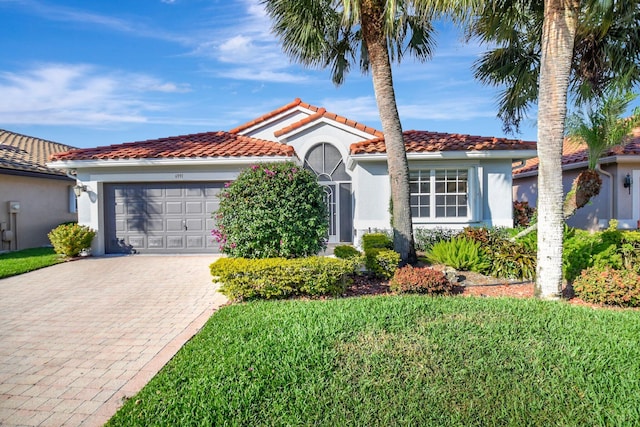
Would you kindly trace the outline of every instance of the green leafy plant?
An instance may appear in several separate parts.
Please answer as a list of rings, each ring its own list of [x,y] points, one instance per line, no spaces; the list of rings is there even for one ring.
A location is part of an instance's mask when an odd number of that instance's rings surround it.
[[[453,290],[454,286],[446,277],[443,272],[427,267],[415,268],[409,265],[397,269],[390,283],[390,289],[395,292],[402,293],[448,294]]]
[[[494,277],[501,278],[534,280],[536,273],[537,255],[535,251],[531,249],[519,242],[511,242],[505,239],[495,241],[488,247],[484,250],[487,254],[490,266],[488,270],[489,274]]]
[[[290,258],[314,255],[326,247],[328,220],[324,192],[313,174],[291,162],[282,163],[266,163],[254,165],[242,172],[237,179],[220,192],[220,207],[213,215],[217,225],[212,234],[219,244],[222,252],[233,257],[258,258],[284,257]]]
[[[314,296],[327,295],[339,295],[345,291],[349,280],[348,275],[354,272],[355,265],[354,261],[325,257],[313,257],[291,259],[279,258],[257,259],[235,258],[221,258],[210,266],[211,273],[215,281],[222,283],[220,292],[233,300],[266,299],[283,298],[300,295]]]
[[[635,271],[627,270],[619,270],[609,267],[605,267],[601,269],[596,267],[592,267],[585,270],[577,277],[573,283],[573,288],[577,296],[587,302],[628,307],[636,307],[640,306],[640,276]]]
[[[340,245],[335,247],[333,251],[334,255],[338,258],[344,259],[348,259],[358,257],[362,254],[356,248],[350,245]]]
[[[486,255],[482,249],[480,243],[463,237],[458,237],[448,241],[442,241],[435,244],[427,255],[427,258],[430,262],[444,264],[458,270],[479,272],[480,273],[486,272],[490,266]]]
[[[84,250],[90,249],[92,240],[95,236],[96,232],[88,226],[78,225],[77,223],[61,224],[48,233],[48,237],[56,253],[69,257],[76,257]]]

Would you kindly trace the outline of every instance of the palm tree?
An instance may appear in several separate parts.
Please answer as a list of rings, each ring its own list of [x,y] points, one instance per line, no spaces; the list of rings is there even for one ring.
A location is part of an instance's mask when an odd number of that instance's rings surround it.
[[[485,8],[468,33],[485,41],[498,42],[499,48],[482,57],[477,66],[477,77],[484,82],[496,85],[507,84],[507,89],[502,93],[500,114],[507,131],[517,130],[521,120],[537,97],[538,104],[538,153],[539,157],[538,190],[538,258],[535,296],[547,299],[558,299],[561,293],[562,279],[563,198],[561,159],[569,88],[578,102],[601,95],[608,87],[628,87],[640,81],[640,72],[638,67],[640,7],[638,1],[570,0],[496,0],[487,2]]]
[[[630,116],[623,119],[622,115],[628,110],[630,104],[638,95],[628,92],[624,94],[608,94],[602,98],[596,99],[582,114],[576,113],[570,116],[567,122],[567,137],[576,139],[587,145],[588,155],[588,168],[580,173],[573,182],[571,191],[567,194],[564,204],[564,217],[567,218],[574,214],[576,210],[586,205],[592,197],[598,196],[603,182],[598,173],[599,165],[598,161],[608,150],[623,143],[634,128],[640,124],[640,108],[635,108]]]
[[[385,140],[393,210],[394,248],[401,256],[401,264],[416,262],[410,203],[409,172],[401,124],[397,108],[392,77],[391,61],[400,61],[406,50],[422,61],[431,57],[433,46],[432,8],[428,7],[416,9],[410,1],[356,0],[264,0],[266,10],[272,21],[274,32],[280,37],[284,51],[293,59],[305,65],[331,69],[333,83],[338,85],[344,82],[344,77],[354,62],[358,61],[362,72],[371,71],[375,95]]]

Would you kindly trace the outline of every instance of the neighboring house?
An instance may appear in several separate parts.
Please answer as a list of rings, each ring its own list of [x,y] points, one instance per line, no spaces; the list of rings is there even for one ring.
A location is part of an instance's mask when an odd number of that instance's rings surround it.
[[[47,168],[46,163],[52,154],[68,151],[73,147],[0,129],[0,251],[15,250],[42,246],[50,244],[46,234],[61,223],[77,220],[75,195],[72,188],[76,181],[66,176],[64,171]]]
[[[600,194],[591,200],[589,204],[577,210],[575,215],[567,220],[568,225],[589,230],[595,230],[607,227],[610,219],[618,219],[620,228],[629,229],[637,229],[640,216],[640,128],[634,130],[629,141],[624,145],[615,147],[609,150],[599,161],[601,170],[602,186]],[[536,207],[537,198],[538,158],[534,158],[527,161],[522,168],[514,167],[513,186],[513,194],[514,200],[527,201],[530,206]],[[562,157],[563,185],[565,194],[570,190],[573,182],[579,173],[587,168],[587,146],[577,142],[572,142],[567,139],[564,144]]]
[[[241,170],[257,162],[294,160],[314,172],[326,191],[330,217],[329,242],[359,243],[361,236],[369,231],[390,228],[390,189],[383,135],[380,131],[297,100],[227,132],[211,132],[72,151],[53,156],[51,166],[75,174],[88,191],[79,198],[79,221],[99,230],[92,251],[97,254],[125,251],[182,253],[216,251],[218,245],[211,240],[210,231],[215,226],[210,214],[218,207],[216,195],[225,182],[235,179]],[[536,143],[509,139],[416,131],[404,132],[411,173],[412,207],[415,227],[463,227],[467,225],[512,226],[511,168],[513,162],[536,156]]]

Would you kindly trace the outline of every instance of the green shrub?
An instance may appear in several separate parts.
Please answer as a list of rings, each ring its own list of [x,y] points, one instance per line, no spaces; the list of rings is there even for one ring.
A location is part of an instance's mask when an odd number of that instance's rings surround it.
[[[252,166],[241,173],[236,180],[219,193],[220,205],[218,211],[213,215],[218,227],[211,232],[219,244],[222,252],[234,257],[255,258],[266,258],[279,257],[290,258],[314,255],[326,247],[328,220],[324,191],[313,174],[291,162],[282,163],[265,163]]]
[[[336,257],[342,259],[348,259],[358,257],[362,254],[356,249],[356,248],[350,245],[340,245],[335,247],[333,252]]]
[[[491,276],[499,278],[517,279],[534,280],[536,273],[537,253],[520,242],[512,242],[505,239],[494,241],[490,246],[485,248],[490,266],[488,272]]]
[[[576,295],[587,302],[628,307],[636,307],[640,306],[640,275],[633,271],[629,270],[616,270],[610,267],[606,267],[602,269],[592,267],[583,271],[580,276],[575,279],[573,286]]]
[[[369,272],[378,277],[385,279],[391,278],[394,274],[400,262],[400,255],[396,252],[390,249],[376,248],[371,248],[365,254],[365,266]]]
[[[221,258],[210,266],[211,274],[215,277],[215,281],[222,283],[220,292],[233,300],[263,299],[282,298],[303,295],[311,296],[330,295],[338,295],[344,292],[348,284],[348,275],[354,271],[354,261],[333,258],[315,257],[292,259],[279,258],[257,259],[235,258]]]
[[[608,267],[616,269],[628,269],[640,274],[640,233],[636,231],[624,231],[618,230],[612,227],[601,232],[591,233],[587,231],[575,229],[567,229],[563,249],[563,270],[565,278],[569,281],[573,281],[584,270],[590,267],[602,270]]]
[[[479,272],[480,273],[486,272],[490,268],[486,255],[481,248],[481,243],[461,237],[460,238],[455,238],[449,241],[442,241],[435,244],[427,255],[427,258],[430,262],[444,264],[458,270]]]
[[[453,290],[454,286],[446,277],[444,273],[428,267],[416,268],[408,265],[397,269],[390,283],[390,289],[395,292],[404,293],[446,294],[450,293]]]
[[[60,225],[52,230],[48,235],[48,237],[56,253],[69,257],[77,257],[83,250],[90,249],[92,240],[95,236],[96,232],[89,227],[75,223]]]
[[[387,235],[383,233],[371,233],[363,236],[362,239],[363,249],[366,254],[369,249],[379,248],[382,249],[393,249],[393,242],[391,238]]]
[[[418,251],[427,252],[433,247],[433,245],[441,241],[448,241],[455,237],[458,232],[457,230],[440,228],[414,228],[414,234],[415,246]]]

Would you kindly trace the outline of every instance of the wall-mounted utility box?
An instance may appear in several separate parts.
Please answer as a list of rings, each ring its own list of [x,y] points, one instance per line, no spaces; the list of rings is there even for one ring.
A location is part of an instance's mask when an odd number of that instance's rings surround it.
[[[21,208],[20,202],[18,201],[9,201],[8,204],[8,212],[11,213],[19,213]]]

